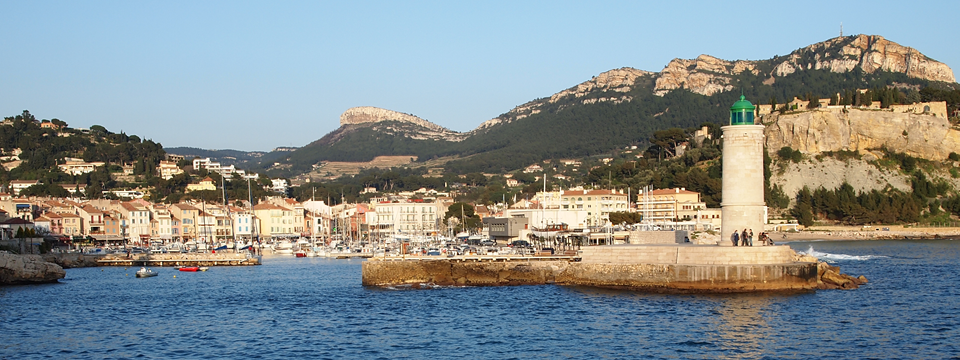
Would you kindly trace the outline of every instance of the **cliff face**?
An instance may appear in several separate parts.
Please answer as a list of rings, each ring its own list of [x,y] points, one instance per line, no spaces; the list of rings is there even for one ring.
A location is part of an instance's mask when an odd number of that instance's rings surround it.
[[[862,153],[869,153],[885,146],[889,150],[903,153],[916,157],[934,160],[945,160],[951,152],[960,152],[960,132],[952,128],[948,120],[936,116],[900,113],[881,110],[866,110],[850,109],[846,111],[809,111],[787,115],[773,115],[762,119],[767,125],[765,132],[767,150],[773,152],[787,146],[807,154],[816,154],[832,151],[856,151]]]

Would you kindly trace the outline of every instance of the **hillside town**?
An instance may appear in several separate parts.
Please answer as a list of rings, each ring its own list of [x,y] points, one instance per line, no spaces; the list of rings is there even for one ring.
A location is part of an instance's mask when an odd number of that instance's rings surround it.
[[[14,186],[14,194],[0,193],[0,225],[4,245],[14,245],[23,234],[32,234],[38,248],[43,240],[48,248],[76,249],[101,247],[158,246],[172,244],[208,244],[212,247],[230,242],[272,242],[305,238],[326,244],[333,242],[361,244],[401,241],[425,241],[474,235],[503,244],[536,236],[539,230],[561,225],[567,230],[594,234],[596,243],[612,243],[614,225],[611,221],[610,213],[637,213],[647,220],[644,224],[666,229],[691,230],[712,230],[720,226],[720,209],[707,208],[699,193],[680,188],[641,191],[635,194],[619,190],[598,190],[578,188],[568,190],[539,192],[531,199],[521,199],[508,206],[502,203],[489,206],[478,204],[460,204],[473,210],[456,212],[459,216],[445,216],[455,203],[450,194],[430,189],[384,194],[378,193],[365,203],[331,205],[321,200],[298,201],[280,196],[268,197],[252,206],[246,199],[230,204],[189,200],[172,204],[155,203],[141,198],[123,200],[33,197],[18,197]],[[197,185],[197,189],[217,188],[208,178]],[[482,219],[474,228],[464,217]],[[635,197],[637,201],[630,203],[627,197]]]

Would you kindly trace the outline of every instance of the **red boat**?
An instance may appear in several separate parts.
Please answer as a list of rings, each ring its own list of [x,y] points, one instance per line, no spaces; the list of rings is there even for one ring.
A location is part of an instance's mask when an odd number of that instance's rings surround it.
[[[179,268],[179,271],[190,272],[196,272],[200,270],[200,268],[195,266],[191,266],[193,267],[183,267]]]
[[[302,251],[299,251],[295,252],[295,257],[301,258],[302,257],[306,257],[306,252]]]

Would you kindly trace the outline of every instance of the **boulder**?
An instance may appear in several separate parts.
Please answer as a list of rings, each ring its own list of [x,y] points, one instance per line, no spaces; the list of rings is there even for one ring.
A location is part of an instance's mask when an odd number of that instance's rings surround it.
[[[65,272],[63,268],[56,264],[44,261],[39,255],[19,255],[7,253],[0,253],[0,285],[27,284],[56,282],[56,281],[65,277]]]
[[[824,262],[818,262],[818,289],[843,289],[847,290],[852,289],[856,289],[861,285],[866,284],[867,280],[865,276],[854,277],[846,274],[842,274],[839,267],[830,265]]]

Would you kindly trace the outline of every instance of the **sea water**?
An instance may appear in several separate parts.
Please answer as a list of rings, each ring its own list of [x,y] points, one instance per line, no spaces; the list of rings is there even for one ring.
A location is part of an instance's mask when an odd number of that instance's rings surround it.
[[[447,287],[428,289],[362,287],[360,276],[361,261],[316,258],[264,257],[264,265],[251,267],[213,267],[208,272],[188,273],[158,267],[159,277],[135,279],[136,268],[115,267],[68,269],[66,278],[55,284],[0,287],[0,359],[171,358],[175,359],[250,358],[470,359],[588,358],[714,359],[721,358],[772,359],[846,358],[909,359],[957,358],[960,354],[960,242],[945,240],[920,241],[854,241],[789,243],[797,251],[810,253],[841,267],[844,273],[867,276],[869,284],[852,291],[833,290],[812,292],[706,295],[663,295],[584,287],[551,286],[481,287]]]

